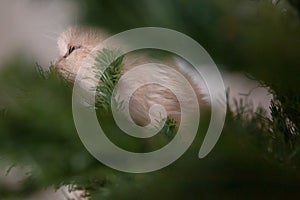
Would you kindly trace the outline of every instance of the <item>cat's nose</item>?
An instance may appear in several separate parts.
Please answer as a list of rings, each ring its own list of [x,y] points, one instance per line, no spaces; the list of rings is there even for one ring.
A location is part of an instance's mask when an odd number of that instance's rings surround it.
[[[59,64],[65,57],[63,56],[61,56],[55,60],[54,61],[54,68],[57,68]]]

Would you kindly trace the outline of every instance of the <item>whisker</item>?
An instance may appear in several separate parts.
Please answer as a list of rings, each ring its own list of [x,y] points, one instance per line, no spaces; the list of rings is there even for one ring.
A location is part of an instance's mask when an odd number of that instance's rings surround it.
[[[55,31],[51,31],[48,33],[56,36],[59,36],[60,34],[60,33]]]
[[[57,40],[57,37],[54,37],[49,34],[45,33],[47,34],[43,34],[42,36],[48,39],[55,41]]]

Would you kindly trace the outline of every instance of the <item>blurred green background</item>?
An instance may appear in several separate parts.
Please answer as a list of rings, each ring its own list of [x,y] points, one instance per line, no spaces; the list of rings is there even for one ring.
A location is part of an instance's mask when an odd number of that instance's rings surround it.
[[[71,87],[52,72],[40,74],[36,68],[35,59],[28,59],[22,50],[3,63],[0,72],[0,157],[4,170],[7,166],[30,166],[30,170],[19,189],[13,189],[0,183],[0,199],[23,199],[44,188],[51,186],[74,185],[75,189],[84,189],[92,199],[298,199],[300,182],[299,132],[300,124],[300,58],[300,40],[299,1],[239,0],[147,0],[133,1],[129,0],[117,1],[75,0],[79,6],[81,17],[78,24],[102,27],[115,33],[137,27],[152,26],[170,28],[186,34],[199,42],[210,54],[220,69],[247,74],[269,90],[273,97],[270,108],[272,117],[265,117],[263,108],[255,110],[247,97],[236,100],[236,104],[229,109],[224,129],[220,139],[211,153],[203,159],[198,159],[197,155],[209,120],[209,112],[203,115],[198,136],[187,152],[178,160],[171,165],[161,170],[146,174],[128,174],[119,172],[102,165],[89,154],[79,139],[73,122],[71,104]],[[102,121],[110,130],[113,137],[117,140],[119,132],[115,124],[110,121],[111,116],[107,114]],[[123,144],[134,145],[133,149],[144,148],[124,139]]]

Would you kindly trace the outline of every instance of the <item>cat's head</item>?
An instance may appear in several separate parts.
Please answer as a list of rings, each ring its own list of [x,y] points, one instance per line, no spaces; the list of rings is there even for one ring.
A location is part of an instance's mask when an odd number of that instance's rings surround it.
[[[57,42],[59,51],[59,56],[54,63],[55,69],[69,81],[74,81],[77,73],[84,60],[91,54],[92,50],[104,40],[108,38],[108,34],[104,31],[95,28],[79,27],[72,27],[67,30],[60,35]]]

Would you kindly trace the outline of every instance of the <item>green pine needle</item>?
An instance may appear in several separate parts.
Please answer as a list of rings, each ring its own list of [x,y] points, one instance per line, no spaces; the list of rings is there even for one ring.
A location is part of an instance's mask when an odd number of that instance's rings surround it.
[[[176,122],[173,118],[172,119],[169,115],[166,120],[165,124],[161,131],[163,133],[168,137],[171,138],[176,134],[177,128]]]
[[[95,73],[96,73],[95,77],[100,80],[100,84],[96,86],[95,91],[96,89],[96,107],[98,108],[102,108],[107,111],[109,111],[111,107],[111,101],[112,95],[114,88],[118,81],[121,76],[122,68],[123,64],[122,63],[124,57],[121,52],[120,50],[116,50],[103,49],[103,50],[98,52],[96,60],[96,64],[93,68],[95,69]]]

